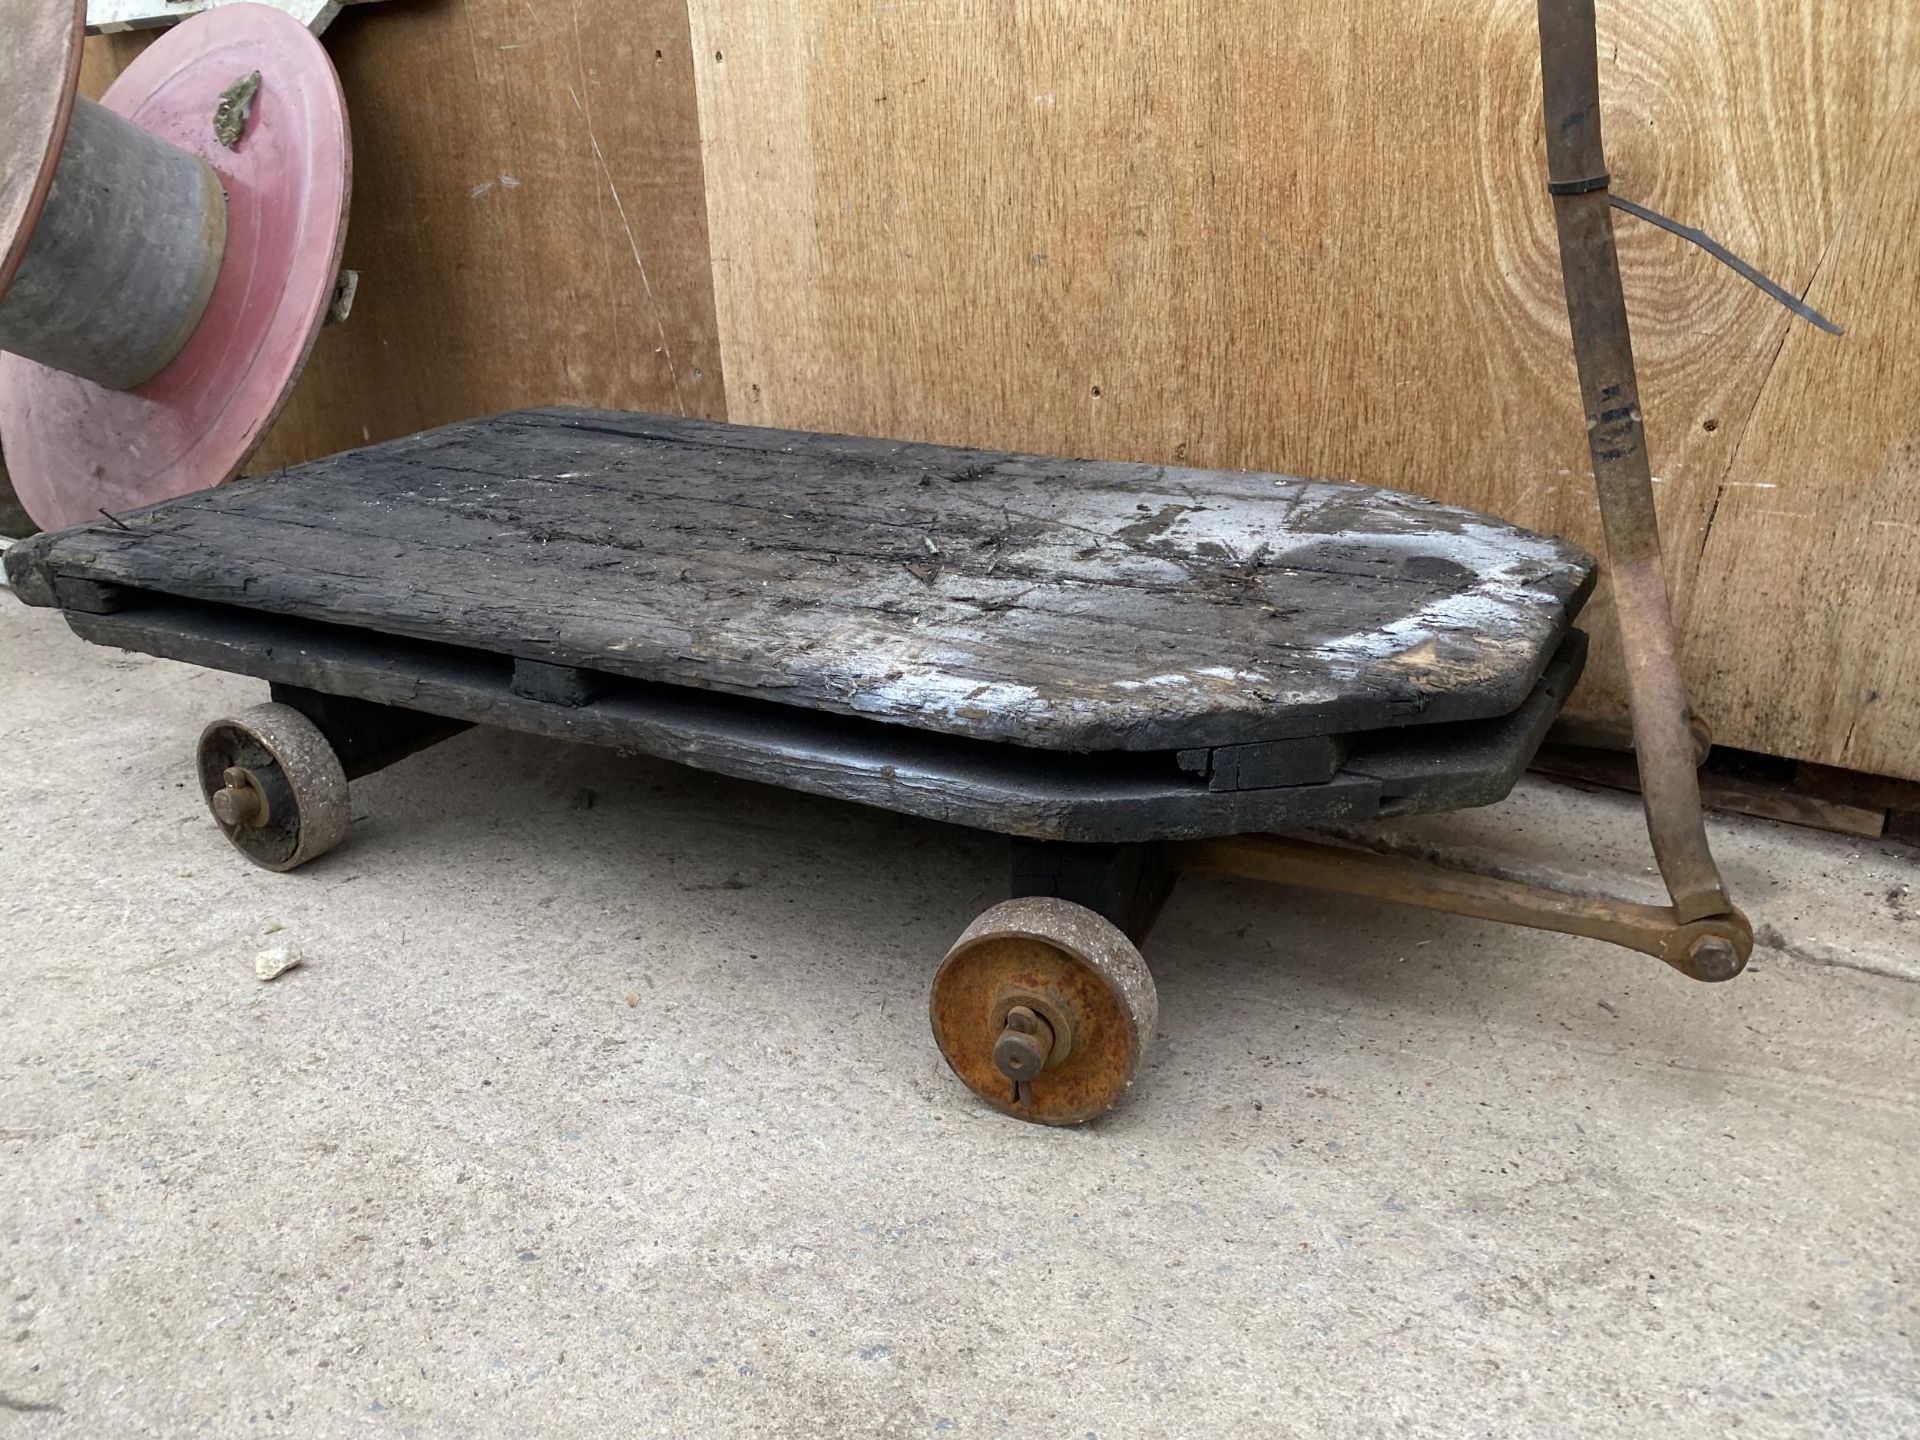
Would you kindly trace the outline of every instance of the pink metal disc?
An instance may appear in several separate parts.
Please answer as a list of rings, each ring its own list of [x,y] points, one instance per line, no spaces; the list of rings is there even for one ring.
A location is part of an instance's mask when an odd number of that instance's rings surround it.
[[[10,354],[0,356],[0,443],[20,501],[37,524],[52,530],[223,483],[237,473],[282,409],[324,320],[341,262],[350,189],[350,151],[345,106],[334,69],[318,41],[286,11],[240,2],[204,12],[166,33],[130,65],[101,100],[106,107],[211,164],[229,198],[227,240],[218,280],[198,328],[176,359],[154,379],[131,391],[113,391]],[[245,132],[233,151],[216,141],[212,121],[221,95],[255,69],[262,77]]]

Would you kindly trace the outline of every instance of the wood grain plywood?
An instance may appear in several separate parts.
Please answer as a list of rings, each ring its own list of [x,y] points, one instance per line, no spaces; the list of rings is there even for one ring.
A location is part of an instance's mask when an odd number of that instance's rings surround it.
[[[692,32],[730,418],[1084,455],[1294,471],[1410,488],[1598,544],[1542,160],[1534,8],[1525,0],[1102,4],[1092,0],[691,0]],[[1703,226],[1794,288],[1808,283],[1859,189],[1874,137],[1912,76],[1915,20],[1890,0],[1630,1],[1600,12],[1609,146],[1617,191]],[[1623,218],[1619,226],[1672,574],[1683,610],[1723,478],[1787,330],[1779,308],[1679,240]],[[1601,643],[1582,705],[1618,705],[1621,693],[1604,597],[1591,613]],[[1808,741],[1783,725],[1778,746],[1796,754]]]
[[[1835,347],[1795,328],[1785,337],[1723,485],[1704,548],[1688,648],[1706,676],[1715,733],[1725,742],[1875,773],[1920,780],[1920,405],[1920,317],[1912,303],[1920,288],[1920,91],[1912,91],[1877,139],[1873,165],[1820,268],[1809,299],[1847,317],[1852,327],[1844,344]]]
[[[325,36],[350,105],[356,172],[345,263],[362,275],[350,322],[324,331],[295,398],[250,468],[257,470],[524,404],[572,402],[718,417],[724,404],[713,323],[701,169],[684,4],[677,0],[579,0],[569,5],[532,5],[520,0],[406,0],[346,10]],[[145,37],[106,35],[90,41],[87,81],[97,92]]]

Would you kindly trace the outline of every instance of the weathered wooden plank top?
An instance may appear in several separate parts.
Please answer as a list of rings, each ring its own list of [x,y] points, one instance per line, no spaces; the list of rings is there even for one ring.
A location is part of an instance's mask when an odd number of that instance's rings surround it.
[[[86,579],[985,738],[1059,749],[1165,749],[1503,715],[1525,700],[1590,587],[1594,562],[1581,549],[1457,508],[1370,487],[1269,475],[1048,458],[582,410],[535,410],[446,427],[33,540],[9,552],[6,565],[23,600],[53,605],[57,579]]]

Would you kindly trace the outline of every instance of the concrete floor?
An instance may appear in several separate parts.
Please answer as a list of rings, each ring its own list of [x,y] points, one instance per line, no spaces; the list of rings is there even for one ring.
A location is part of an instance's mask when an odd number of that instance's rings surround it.
[[[205,720],[264,697],[261,685],[94,649],[0,595],[0,1300],[0,1436],[266,1435],[1889,1436],[1920,1433],[1915,1294],[1920,1241],[1920,928],[1914,852],[1752,822],[1714,824],[1729,875],[1770,940],[1745,978],[1714,989],[1600,946],[1225,881],[1187,881],[1148,951],[1161,985],[1162,1034],[1127,1105],[1079,1132],[1043,1132],[989,1114],[945,1073],[925,1028],[925,986],[946,944],[1002,887],[1000,848],[988,837],[566,746],[477,731],[358,785],[349,845],[296,877],[255,872],[225,848],[187,782],[189,745]],[[1403,826],[1410,845],[1484,847],[1575,877],[1648,874],[1632,801],[1531,785],[1502,808]],[[250,969],[267,936],[301,944],[310,963],[267,986]]]

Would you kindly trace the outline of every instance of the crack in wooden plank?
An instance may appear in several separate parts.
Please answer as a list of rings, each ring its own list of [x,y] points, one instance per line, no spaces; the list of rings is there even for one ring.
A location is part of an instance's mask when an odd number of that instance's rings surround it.
[[[1736,474],[1778,366],[1793,333],[1793,317],[1785,316],[1780,319],[1780,335],[1754,393],[1754,400],[1742,422],[1740,435],[1734,444],[1716,486],[1693,558],[1693,573],[1697,576],[1704,560],[1713,527],[1727,490],[1738,484],[1728,478]],[[1811,294],[1854,222],[1858,210],[1876,172],[1882,147],[1889,142],[1898,122],[1890,118],[1866,152],[1859,183],[1848,201],[1840,220],[1815,261],[1800,294],[1804,298]],[[1920,82],[1912,88],[1920,94]]]

